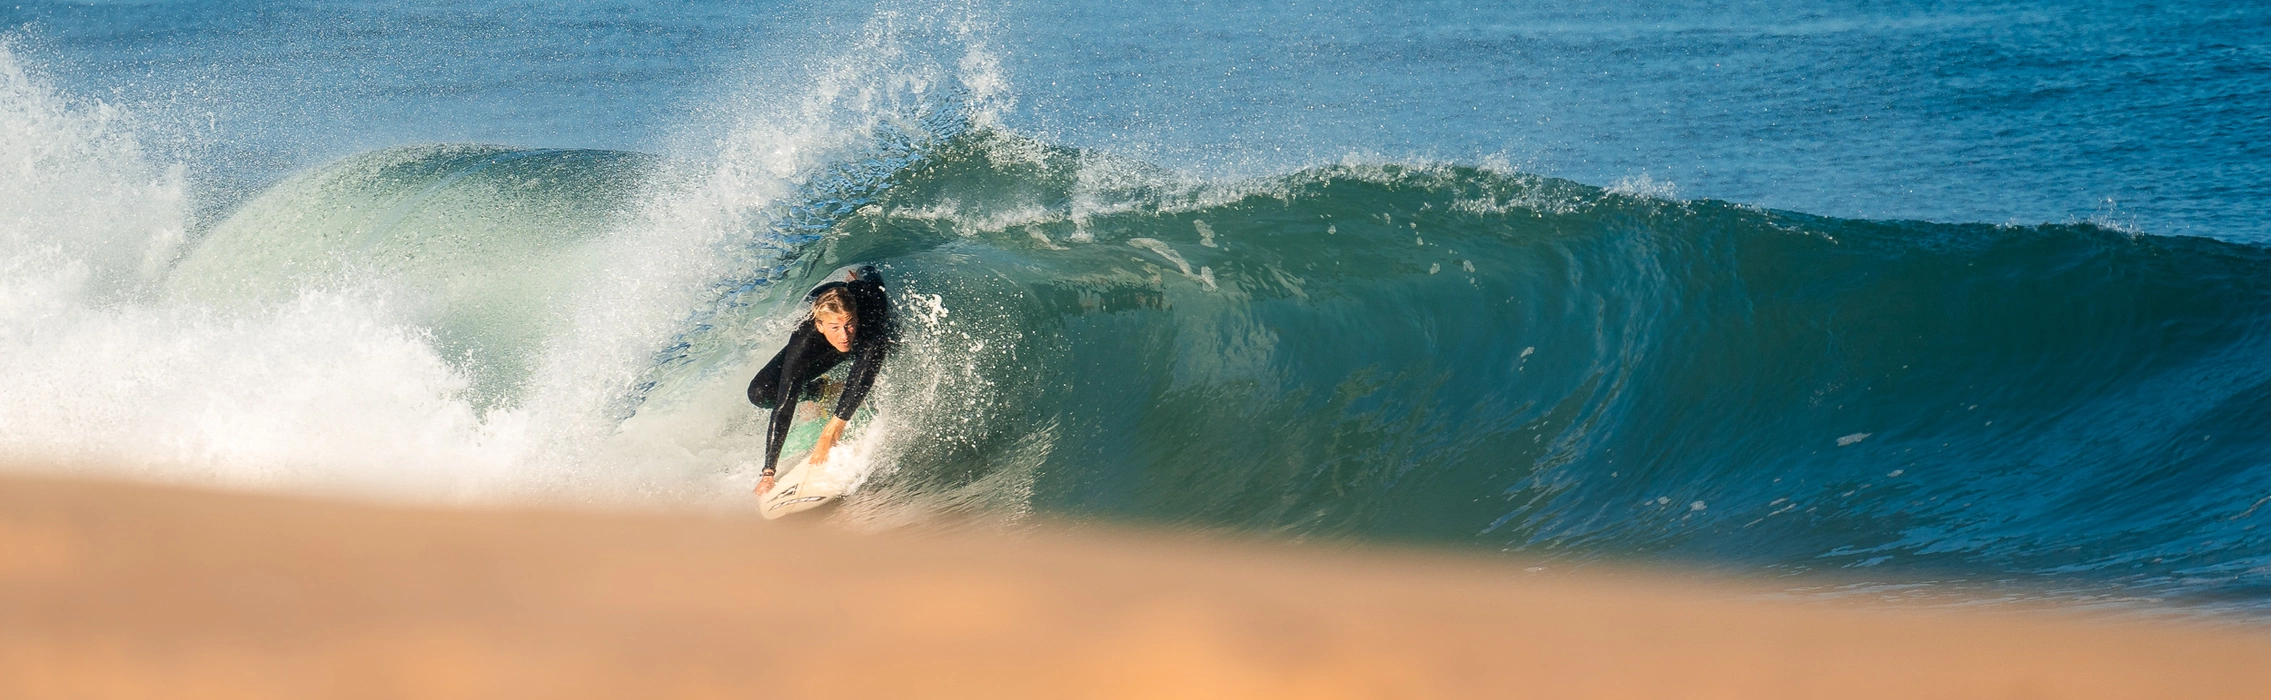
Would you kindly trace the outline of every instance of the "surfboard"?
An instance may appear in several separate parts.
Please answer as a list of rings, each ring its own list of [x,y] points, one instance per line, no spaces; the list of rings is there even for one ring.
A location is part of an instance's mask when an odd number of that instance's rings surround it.
[[[769,520],[819,507],[841,496],[844,490],[841,481],[814,477],[825,470],[806,463],[809,452],[783,458],[782,463],[794,465],[776,481],[775,487],[760,498],[760,511],[763,517]]]
[[[773,489],[759,497],[760,514],[768,520],[821,507],[842,497],[849,486],[860,480],[856,477],[831,473],[827,465],[809,465],[806,461],[828,417],[824,415],[819,419],[799,422],[785,437],[783,455],[778,464],[787,468],[776,481]],[[863,428],[871,421],[873,411],[864,406],[856,412],[835,450],[853,450],[851,444],[864,432]]]

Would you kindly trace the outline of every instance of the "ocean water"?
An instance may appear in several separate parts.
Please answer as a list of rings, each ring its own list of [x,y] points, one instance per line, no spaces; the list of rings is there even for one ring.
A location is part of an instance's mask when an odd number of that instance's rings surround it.
[[[1980,601],[2045,598],[2259,619],[2271,605],[2271,454],[2271,11],[2255,5],[1762,3],[1602,8],[1593,3],[919,4],[94,3],[0,4],[0,459],[134,478],[453,503],[550,502],[744,508],[762,438],[741,390],[797,320],[800,293],[846,264],[880,265],[905,327],[858,448],[857,491],[827,517],[847,527],[925,527],[1049,517],[1223,528],[1288,539],[1409,543],[1509,552],[1550,567],[1636,559],[1787,578],[1794,589]]]

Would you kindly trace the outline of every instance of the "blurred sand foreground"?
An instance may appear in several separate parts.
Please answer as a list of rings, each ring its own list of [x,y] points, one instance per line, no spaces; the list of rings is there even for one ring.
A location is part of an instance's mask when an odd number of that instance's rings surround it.
[[[143,486],[0,477],[0,698],[475,698],[672,697],[1393,698],[2271,698],[2271,634],[2082,620],[2044,612],[1920,613],[1736,600],[1744,584],[1626,573],[1526,574],[1518,563],[1429,554],[1286,547],[1125,533],[1049,531],[1012,538],[969,534],[855,535],[749,518],[432,510]]]

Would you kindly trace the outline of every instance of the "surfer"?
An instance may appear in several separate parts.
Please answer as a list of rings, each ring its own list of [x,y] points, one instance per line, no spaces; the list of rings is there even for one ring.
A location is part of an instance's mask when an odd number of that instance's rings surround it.
[[[809,464],[823,463],[849,421],[866,397],[895,337],[895,328],[880,274],[874,266],[868,264],[846,274],[845,280],[825,282],[806,295],[811,311],[790,337],[784,348],[753,378],[746,393],[751,403],[770,412],[764,465],[755,492],[761,496],[771,490],[776,478],[776,467],[800,399],[825,400],[827,393],[837,393],[834,409],[808,459]],[[849,355],[854,363],[839,388],[828,388],[822,376]]]

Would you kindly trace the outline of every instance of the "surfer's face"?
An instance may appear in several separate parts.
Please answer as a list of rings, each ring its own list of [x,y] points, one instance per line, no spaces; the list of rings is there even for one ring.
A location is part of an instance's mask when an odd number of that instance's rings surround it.
[[[820,331],[833,347],[840,352],[849,352],[855,329],[850,317],[841,315],[819,316],[814,319],[816,329]]]

